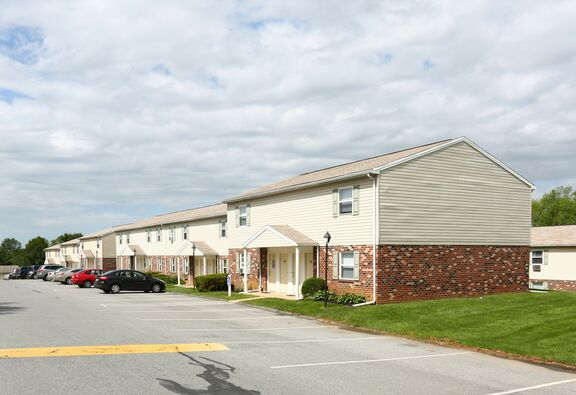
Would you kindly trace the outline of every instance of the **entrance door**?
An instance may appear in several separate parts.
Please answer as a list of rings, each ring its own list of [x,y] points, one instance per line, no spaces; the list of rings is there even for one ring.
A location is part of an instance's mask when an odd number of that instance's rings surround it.
[[[284,293],[290,293],[292,290],[291,269],[290,266],[291,263],[290,254],[280,254],[279,265],[280,263],[280,288],[279,292]]]
[[[134,256],[130,256],[130,268],[131,270],[135,270],[135,261],[136,257]]]

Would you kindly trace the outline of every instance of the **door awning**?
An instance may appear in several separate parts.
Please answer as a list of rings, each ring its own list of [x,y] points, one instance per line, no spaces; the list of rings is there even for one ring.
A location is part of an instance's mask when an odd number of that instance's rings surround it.
[[[319,245],[314,240],[287,225],[266,225],[241,245],[244,248],[254,248],[277,247],[315,246]]]
[[[199,256],[217,256],[218,252],[211,247],[206,243],[202,241],[186,241],[181,247],[176,254],[178,256],[190,256],[194,255]]]
[[[142,249],[142,248],[137,245],[126,245],[119,255],[120,256],[147,256],[147,255]]]
[[[95,257],[91,250],[83,250],[83,253],[86,258],[93,258]]]

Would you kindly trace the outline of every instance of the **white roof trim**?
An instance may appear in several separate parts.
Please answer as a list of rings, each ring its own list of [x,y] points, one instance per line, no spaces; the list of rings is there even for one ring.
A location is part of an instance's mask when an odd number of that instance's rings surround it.
[[[529,186],[532,190],[536,189],[535,185],[503,163],[503,162],[493,156],[466,137],[459,137],[461,138],[454,139],[447,142],[420,152],[398,160],[394,161],[383,166],[372,169],[375,172],[380,172],[398,165],[443,149],[461,142],[465,142],[492,161]]]
[[[195,244],[191,241],[189,240],[184,243],[184,245],[176,252],[176,256],[189,256],[187,255],[181,255],[184,250],[188,247],[192,248],[192,244],[193,246]],[[199,256],[209,256],[204,253],[198,245],[195,245],[195,249],[196,251],[194,255]]]
[[[121,253],[120,252],[119,256],[134,256],[135,254],[135,253],[128,245],[126,246],[125,246]],[[127,250],[129,251],[126,251]]]
[[[268,225],[267,225],[262,228],[255,234],[242,244],[242,248],[245,248],[256,239],[266,231],[269,230],[281,238],[285,240],[292,246],[297,246],[298,244],[281,233],[277,231]]]

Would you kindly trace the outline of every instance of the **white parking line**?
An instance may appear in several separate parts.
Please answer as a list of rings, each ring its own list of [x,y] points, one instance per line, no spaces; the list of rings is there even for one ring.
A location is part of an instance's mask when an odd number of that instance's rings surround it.
[[[123,311],[120,313],[192,313],[196,314],[203,313],[226,312],[231,312],[254,311],[260,311],[255,309],[249,308],[240,308],[236,309],[223,309],[201,310],[144,310],[137,310],[139,311],[129,310]]]
[[[197,303],[148,303],[144,304],[132,303],[116,303],[108,301],[105,301],[105,304],[111,307],[120,307],[127,308],[125,307],[145,306],[168,307],[185,307],[204,306],[208,305],[219,306],[230,306],[226,303],[201,302]]]
[[[333,342],[360,341],[369,340],[382,340],[380,337],[373,336],[369,337],[347,338],[321,339],[299,340],[280,340],[276,341],[272,340],[254,341],[245,341],[241,340],[235,341],[222,341],[223,343],[230,344],[273,344],[296,343],[310,343]]]
[[[393,361],[406,360],[418,359],[431,358],[451,356],[468,354],[471,352],[455,352],[457,353],[434,354],[422,355],[418,356],[406,357],[389,358],[381,359],[363,360],[347,361],[325,362],[315,363],[301,364],[278,366],[274,366],[270,369],[281,369],[302,367],[321,366],[339,365],[350,364],[355,364],[372,363]]]
[[[249,317],[227,318],[150,318],[140,319],[143,321],[224,321],[245,320],[256,320],[271,319],[275,319],[294,318],[290,316],[274,316],[272,317]]]
[[[183,329],[170,329],[176,332],[201,331],[209,332],[218,331],[232,331],[236,332],[253,331],[258,331],[281,330],[304,329],[319,329],[329,327],[331,327],[327,325],[318,325],[314,326],[308,326],[286,327],[281,327],[259,328],[249,328],[245,329],[241,328],[211,328],[207,329],[205,328]]]
[[[576,381],[576,379],[570,379],[566,380],[548,383],[529,387],[519,388],[502,392],[492,393],[488,395],[499,395],[512,394],[525,391],[542,388],[563,384]]]

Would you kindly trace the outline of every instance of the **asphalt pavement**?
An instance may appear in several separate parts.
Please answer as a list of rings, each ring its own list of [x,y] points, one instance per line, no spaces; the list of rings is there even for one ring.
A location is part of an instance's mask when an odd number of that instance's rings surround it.
[[[104,294],[98,290],[31,280],[0,280],[0,394],[66,394],[77,393],[158,394],[165,393],[188,394],[429,394],[576,394],[576,373],[485,355],[470,351],[432,345],[398,337],[372,335],[327,325],[316,321],[250,307],[242,304],[176,294],[122,293],[118,295]]]

